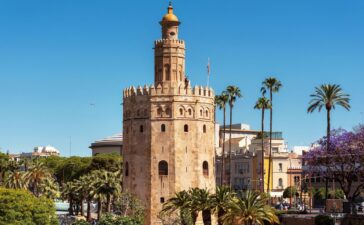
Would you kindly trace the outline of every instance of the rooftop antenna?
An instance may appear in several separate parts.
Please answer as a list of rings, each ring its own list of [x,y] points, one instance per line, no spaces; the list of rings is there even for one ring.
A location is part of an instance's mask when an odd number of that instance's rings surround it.
[[[172,6],[172,0],[169,1],[169,6]]]

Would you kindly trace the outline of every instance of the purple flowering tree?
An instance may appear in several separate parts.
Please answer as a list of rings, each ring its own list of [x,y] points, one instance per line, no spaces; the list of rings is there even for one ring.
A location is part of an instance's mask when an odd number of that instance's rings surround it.
[[[319,146],[305,154],[304,158],[307,167],[310,173],[319,173],[324,177],[334,180],[341,188],[350,202],[354,201],[360,194],[360,190],[364,188],[364,126],[360,126],[353,131],[337,130],[333,131],[330,140],[330,149],[328,153],[326,146],[327,142],[327,138],[320,139],[318,142]]]

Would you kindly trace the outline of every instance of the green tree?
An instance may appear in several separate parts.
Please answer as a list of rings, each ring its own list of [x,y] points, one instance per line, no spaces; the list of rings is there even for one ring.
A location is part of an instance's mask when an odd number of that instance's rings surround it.
[[[0,189],[0,225],[18,224],[35,225],[55,225],[59,223],[56,217],[54,203],[50,200],[46,198],[42,197],[37,198],[27,191],[23,190]]]
[[[216,193],[211,196],[211,205],[212,203],[214,213],[217,214],[218,218],[218,224],[221,225],[223,224],[222,218],[226,213],[226,205],[235,197],[235,193],[231,191],[230,187],[224,186],[220,186],[222,187],[217,187],[216,192]]]
[[[213,207],[211,203],[213,202],[209,193],[206,189],[193,188],[188,191],[188,192],[190,196],[189,209],[191,211],[192,215],[193,222],[195,225],[199,212],[202,212],[203,222],[206,225],[210,225],[211,223],[211,212]]]
[[[261,147],[262,151],[261,160],[261,192],[264,192],[264,151],[264,128],[265,110],[271,108],[270,100],[264,97],[264,94],[262,98],[261,96],[257,101],[254,107],[254,109],[258,109],[261,110],[262,114],[261,119]]]
[[[266,196],[256,192],[248,191],[243,194],[243,198],[234,198],[232,201],[228,202],[226,208],[227,212],[223,218],[224,224],[241,224],[248,225],[259,224],[263,224],[266,222],[272,224],[279,223],[278,217],[277,217],[273,208],[265,204],[268,200]]]
[[[225,184],[225,143],[226,125],[226,104],[228,103],[229,97],[224,91],[222,94],[215,97],[215,104],[220,108],[218,109],[223,110],[223,131],[222,136],[223,134],[222,150],[221,169],[221,175],[220,186],[226,185]]]
[[[269,93],[270,99],[269,97],[271,107],[270,108],[270,121],[269,150],[269,156],[268,175],[268,183],[267,181],[268,189],[268,194],[270,191],[270,182],[272,178],[271,177],[271,170],[272,164],[271,166],[272,160],[272,139],[273,119],[273,93],[275,93],[279,92],[279,91],[282,86],[281,82],[277,79],[273,77],[268,77],[262,82],[262,86],[261,91],[264,96],[268,91]]]
[[[141,221],[133,217],[123,216],[116,216],[111,214],[107,214],[103,216],[98,223],[98,225],[142,225],[143,223],[143,221]]]
[[[112,154],[99,154],[93,157],[92,158],[91,163],[89,167],[89,170],[104,170],[112,172],[116,172],[121,170],[122,163],[122,159],[120,155],[114,153]]]
[[[318,87],[315,87],[315,92],[309,96],[312,98],[309,103],[309,106],[307,110],[308,113],[311,113],[318,109],[319,113],[324,107],[326,109],[327,117],[327,122],[326,137],[327,141],[326,146],[326,150],[328,153],[330,148],[331,124],[331,111],[335,109],[336,106],[340,106],[347,110],[350,110],[350,95],[344,93],[340,85],[332,84],[324,84]],[[325,186],[325,200],[328,196],[328,179],[326,179]]]
[[[0,152],[0,184],[1,186],[5,179],[5,174],[8,169],[9,159],[8,155]]]
[[[57,170],[56,174],[57,180],[61,181],[61,183],[66,183],[73,180],[77,179],[88,172],[91,164],[92,158],[90,157],[83,157],[73,156],[68,158],[67,158]]]
[[[95,174],[95,178],[98,177],[95,181],[95,192],[97,196],[98,194],[99,207],[98,205],[99,209],[100,210],[102,206],[102,200],[104,196],[106,199],[106,211],[107,213],[111,212],[111,202],[114,197],[118,197],[118,196],[121,192],[121,187],[120,183],[117,178],[115,173],[103,170],[97,170]],[[100,217],[99,218],[101,217],[101,211],[98,212],[98,213]]]
[[[8,172],[4,182],[4,186],[7,188],[16,189],[27,189],[28,185],[28,184],[25,178],[25,173],[20,171],[12,171]]]
[[[75,191],[76,187],[74,182],[66,182],[62,187],[62,191],[61,193],[62,199],[67,200],[68,200],[69,204],[69,213],[70,215],[74,215],[74,205],[76,197],[76,193]]]
[[[45,183],[46,182],[51,182],[52,178],[52,174],[49,172],[47,167],[41,162],[35,162],[25,174],[25,179],[29,186],[33,194],[38,197],[42,194],[42,187]]]
[[[228,182],[230,187],[231,185],[231,171],[232,167],[231,152],[231,144],[232,128],[233,112],[233,108],[235,103],[237,99],[242,97],[241,91],[239,87],[230,85],[226,89],[226,94],[228,95],[229,99],[228,104],[229,102],[230,116],[229,135],[229,180]]]
[[[297,188],[292,186],[289,187],[288,187],[284,190],[283,194],[283,198],[291,198],[295,197],[298,193]]]
[[[137,197],[132,194],[128,192],[122,192],[120,196],[119,196],[117,200],[115,200],[113,205],[114,207],[114,213],[115,213],[124,217],[132,217],[140,221],[144,220],[145,211],[145,207],[143,203]]]
[[[188,192],[186,191],[183,191],[176,193],[174,197],[171,198],[163,205],[162,214],[167,213],[172,213],[176,211],[179,211],[180,216],[182,225],[188,225],[193,222],[192,221],[191,213],[190,208],[191,198]]]

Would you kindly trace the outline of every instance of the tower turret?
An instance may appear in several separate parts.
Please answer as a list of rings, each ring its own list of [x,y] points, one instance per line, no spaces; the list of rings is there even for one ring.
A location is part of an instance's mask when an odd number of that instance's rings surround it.
[[[185,83],[185,45],[184,41],[178,39],[179,28],[180,22],[177,17],[174,13],[172,4],[170,3],[166,13],[160,22],[162,29],[162,39],[155,41],[155,85],[158,86],[159,84],[163,85],[167,84],[171,87],[177,87]]]

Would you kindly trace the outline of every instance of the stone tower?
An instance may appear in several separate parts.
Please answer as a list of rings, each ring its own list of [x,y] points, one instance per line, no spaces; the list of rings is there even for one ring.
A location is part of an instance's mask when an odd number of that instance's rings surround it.
[[[214,163],[215,159],[214,142],[214,91],[207,87],[198,86],[192,87],[185,74],[185,44],[183,40],[178,39],[180,21],[173,13],[173,8],[170,3],[167,13],[160,23],[162,27],[162,39],[155,41],[154,45],[155,65],[154,85],[141,87],[131,87],[123,90],[123,143],[124,171],[123,188],[134,194],[146,204],[146,212],[145,225],[161,224],[157,217],[164,203],[177,192],[195,187],[205,188],[214,193],[215,188],[215,176]]]

